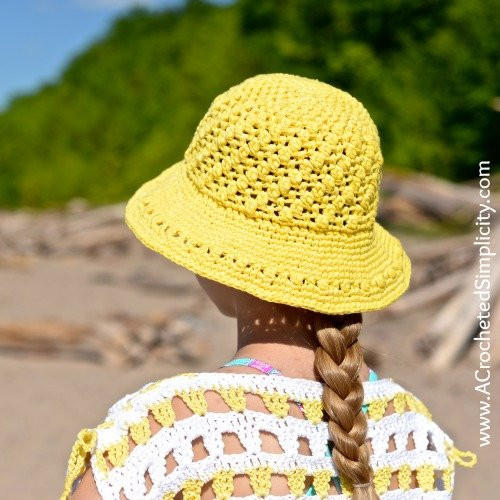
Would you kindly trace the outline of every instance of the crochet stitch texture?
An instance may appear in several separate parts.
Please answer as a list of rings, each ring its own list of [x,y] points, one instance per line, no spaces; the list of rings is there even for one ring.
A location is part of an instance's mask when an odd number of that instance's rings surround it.
[[[376,222],[382,159],[377,129],[365,108],[349,94],[319,81],[287,74],[264,74],[245,80],[217,97],[199,124],[183,159],[140,188],[126,206],[126,223],[145,245],[197,274],[247,292],[268,301],[288,304],[330,314],[339,314],[380,309],[397,299],[408,288],[411,271],[410,261],[400,242]]]
[[[83,471],[89,462],[100,494],[104,500],[119,500],[121,492],[127,499],[172,500],[179,494],[185,499],[199,499],[203,486],[210,483],[216,499],[301,498],[312,483],[317,494],[311,498],[347,499],[352,496],[352,485],[341,475],[342,494],[334,494],[332,477],[339,475],[330,457],[324,454],[329,437],[327,423],[323,419],[322,395],[323,385],[318,382],[281,376],[225,373],[203,373],[181,375],[146,385],[140,390],[123,398],[112,406],[105,421],[96,428],[81,431],[71,453],[62,500],[67,500],[73,482]],[[368,405],[368,439],[373,450],[371,457],[376,490],[382,500],[442,500],[451,498],[454,483],[455,463],[468,467],[477,463],[475,454],[458,450],[449,436],[432,420],[430,412],[420,400],[390,379],[364,382],[364,404]],[[254,495],[243,497],[233,496],[233,480],[242,474],[248,477]],[[272,433],[279,443],[283,453],[262,451],[261,432]],[[289,493],[276,496],[271,483],[272,474],[285,476]],[[226,453],[223,437],[229,434],[236,435],[243,448],[240,453]],[[227,411],[212,411],[205,396],[208,391],[219,396],[227,406]],[[172,407],[172,399],[180,397],[190,411],[190,415],[179,418]],[[195,459],[193,446],[200,437],[206,452],[204,457]],[[263,405],[261,410],[246,402],[249,394],[260,396]],[[290,411],[291,402],[301,403],[304,411],[294,415]],[[299,452],[299,437],[307,440],[309,453]],[[152,418],[161,425],[160,430],[152,434],[150,423]],[[390,486],[392,475],[397,477],[397,489]],[[385,414],[390,401],[396,413]],[[387,451],[392,436],[396,450]],[[411,485],[412,471],[416,476],[417,487]],[[414,449],[407,449],[410,437],[414,443]]]

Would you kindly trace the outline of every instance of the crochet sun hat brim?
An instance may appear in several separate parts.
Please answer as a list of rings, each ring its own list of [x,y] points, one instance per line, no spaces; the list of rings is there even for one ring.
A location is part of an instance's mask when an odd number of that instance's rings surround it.
[[[266,220],[255,220],[236,210],[219,205],[216,201],[202,194],[190,180],[183,159],[140,187],[127,204],[125,214],[126,223],[143,244],[177,264],[201,276],[243,291],[267,301],[286,304],[328,314],[342,314],[382,309],[396,300],[408,287],[411,274],[411,263],[399,240],[376,222],[371,232],[347,235],[306,231],[297,227],[281,226]]]

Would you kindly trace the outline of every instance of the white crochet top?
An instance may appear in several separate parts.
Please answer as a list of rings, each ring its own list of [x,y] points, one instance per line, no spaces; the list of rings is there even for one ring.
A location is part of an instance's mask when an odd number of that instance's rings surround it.
[[[184,374],[148,384],[135,393],[127,395],[111,407],[106,420],[95,428],[81,430],[71,453],[63,498],[69,498],[73,482],[90,465],[99,492],[104,500],[139,499],[171,500],[181,498],[190,500],[199,499],[203,489],[210,487],[215,498],[308,498],[313,490],[312,498],[348,499],[353,491],[348,480],[340,475],[341,495],[331,478],[340,476],[326,452],[329,439],[327,423],[323,419],[321,382],[275,375],[223,373]],[[450,499],[453,491],[455,463],[471,467],[477,459],[473,453],[458,450],[451,439],[431,418],[431,414],[422,402],[391,379],[363,382],[368,422],[368,438],[373,452],[371,459],[376,489],[382,500]],[[261,432],[273,434],[282,451],[278,453],[262,451]],[[235,477],[245,476],[253,494],[245,496],[233,497]],[[225,439],[231,434],[236,436],[241,446],[241,453],[225,453]],[[287,493],[275,494],[271,479],[279,475],[285,482]],[[226,410],[211,411],[210,403],[215,396],[224,402]],[[196,442],[203,444],[204,456],[195,458],[193,447]],[[185,409],[181,418],[172,403],[178,397]],[[248,403],[251,394],[260,398],[260,406]],[[308,451],[299,450],[299,440],[307,440]],[[303,411],[290,411],[298,403]],[[390,402],[394,413],[386,414]],[[392,436],[393,450],[388,450]],[[413,446],[407,446],[412,436]]]

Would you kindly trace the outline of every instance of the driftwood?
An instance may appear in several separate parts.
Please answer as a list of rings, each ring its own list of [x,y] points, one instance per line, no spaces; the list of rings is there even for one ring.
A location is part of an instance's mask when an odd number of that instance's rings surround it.
[[[441,279],[447,280],[448,276],[464,269],[474,262],[475,252],[473,244],[474,235],[468,234],[429,241],[405,245],[405,248],[411,258],[412,264],[412,288],[416,289],[428,285],[433,285],[437,281]]]
[[[109,227],[104,227],[90,228],[86,231],[79,232],[66,237],[58,249],[58,253],[84,253],[90,255],[94,254],[104,247],[113,247],[123,252],[126,250],[130,237],[129,231],[125,225],[117,225]]]
[[[470,341],[478,327],[478,320],[477,316],[480,312],[477,299],[473,294],[474,286],[474,281],[478,272],[477,266],[473,265],[469,270],[462,288],[443,308],[439,315],[435,318],[428,331],[428,337],[432,340],[440,340],[429,361],[429,365],[433,370],[437,371],[447,368],[458,358]],[[489,304],[493,307],[497,297],[500,293],[500,266],[496,265],[493,257],[490,278],[491,284]],[[492,251],[500,255],[500,224],[492,228],[493,237],[492,242]]]
[[[473,283],[478,270],[477,246],[473,244],[477,231],[467,234],[405,245],[412,261],[412,283],[409,291],[390,308],[390,315],[397,315],[424,308],[431,304],[442,303],[441,310],[431,323],[425,336],[417,342],[417,348],[428,360],[430,368],[437,371],[445,369],[455,362],[470,344],[478,325],[477,315],[479,311],[477,302],[473,297]],[[407,225],[423,226],[433,221],[442,221],[471,226],[478,213],[480,200],[477,185],[459,185],[424,174],[406,176],[389,173],[384,175],[382,186],[383,199],[379,213],[380,219]],[[492,234],[495,239],[491,247],[496,248],[497,256],[492,259],[492,322],[500,323],[499,301],[495,299],[500,288],[499,265],[495,264],[500,254],[500,224],[494,224],[492,216]],[[492,191],[488,205],[500,212],[500,197]],[[495,354],[500,349],[495,343]],[[493,324],[492,337],[495,331]]]
[[[124,222],[124,204],[118,204],[80,212],[56,212],[32,213],[19,211],[15,212],[0,212],[0,257],[16,255],[56,255],[73,253],[84,254],[93,254],[103,248],[113,248],[120,253],[125,252],[130,245],[134,243],[134,239]]]
[[[409,290],[384,313],[395,316],[423,310],[432,305],[441,304],[441,310],[431,322],[426,335],[417,343],[417,348],[429,361],[431,367],[436,370],[447,368],[468,346],[476,325],[477,306],[471,299],[477,264],[477,248],[473,243],[476,232],[470,232],[478,210],[479,199],[477,186],[465,184],[458,185],[423,173],[407,175],[384,171],[378,216],[381,223],[407,228],[416,227],[439,229],[444,222],[455,228],[462,228],[466,234],[429,239],[411,238],[404,245],[412,261],[412,278]],[[133,318],[123,315],[114,315],[85,325],[39,324],[0,325],[0,350],[24,352],[41,351],[58,355],[77,355],[116,364],[139,363],[149,357],[155,359],[197,359],[208,346],[198,340],[189,316],[169,319]],[[124,223],[124,203],[89,209],[80,199],[69,205],[67,210],[36,213],[24,211],[0,212],[0,266],[24,270],[40,258],[73,255],[94,257],[112,252],[120,257],[141,247]],[[180,283],[170,283],[139,269],[123,280],[124,285],[176,297],[190,293],[190,287]],[[94,277],[97,282],[110,283],[119,278],[104,272]],[[492,320],[499,330],[499,299],[493,302]],[[500,196],[492,192],[490,205],[500,211]],[[81,327],[86,333],[77,341],[73,336]],[[500,229],[498,225],[491,230],[499,238]],[[495,290],[498,290],[500,279],[495,278]]]
[[[39,346],[48,347],[48,346],[73,345],[80,342],[89,332],[85,326],[62,323],[63,322],[47,321],[45,322],[37,322],[13,323],[0,324],[0,341],[2,346],[6,346],[14,348],[17,346],[21,347],[29,343],[35,347]]]
[[[0,353],[79,359],[107,364],[128,366],[143,363],[150,357],[160,361],[172,363],[181,362],[197,362],[210,351],[210,344],[195,331],[188,316],[172,318],[162,312],[143,317],[134,317],[123,314],[115,314],[86,325],[52,321],[46,322],[12,322],[0,324]]]
[[[124,223],[124,211],[125,207],[124,203],[89,209],[79,201],[70,204],[68,210],[64,211],[31,212],[21,211],[10,212],[0,211],[0,257],[16,255],[46,255],[74,253],[94,254],[102,249],[111,249],[119,253],[127,252],[135,241],[133,236]],[[453,220],[463,224],[470,222],[476,216],[478,201],[477,188],[465,184],[459,185],[421,173],[406,175],[384,172],[381,188],[382,193],[378,216],[382,223],[405,223],[413,226],[430,221],[439,222],[447,220]],[[491,205],[500,207],[499,195],[492,195]],[[440,244],[446,245],[446,238],[442,238]]]
[[[13,322],[0,324],[0,352],[10,354],[58,357],[62,358],[67,357],[96,361],[99,357],[98,353],[86,341],[91,333],[87,326],[53,321],[32,321],[30,322]]]
[[[446,299],[463,284],[469,271],[460,269],[451,274],[424,286],[418,287],[402,296],[399,300],[392,305],[390,310],[391,314],[403,314],[415,309],[422,308],[437,301]]]
[[[401,198],[419,208],[421,212],[430,214],[442,220],[457,219],[467,221],[476,213],[479,201],[477,188],[466,184],[458,184],[423,173],[413,173],[409,175],[396,174],[392,172],[387,172],[383,174],[381,189],[385,196],[395,198]],[[493,194],[491,200],[492,206],[500,206],[500,200],[498,195]]]

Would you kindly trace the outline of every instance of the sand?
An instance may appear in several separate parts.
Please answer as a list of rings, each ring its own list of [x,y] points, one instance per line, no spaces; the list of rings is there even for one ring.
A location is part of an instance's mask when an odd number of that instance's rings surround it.
[[[26,268],[14,266],[0,267],[0,322],[52,319],[81,322],[116,311],[140,314],[163,310],[171,312],[193,308],[203,320],[202,331],[210,343],[205,359],[197,364],[155,363],[149,362],[133,368],[106,366],[80,360],[55,358],[51,356],[2,354],[0,358],[1,412],[0,440],[2,463],[0,470],[0,498],[30,500],[56,499],[61,490],[68,456],[77,433],[82,427],[92,427],[102,421],[110,405],[122,396],[138,389],[148,382],[181,372],[211,370],[229,359],[235,348],[235,322],[220,315],[206,298],[191,274],[146,250],[121,256],[109,255],[92,257],[78,256],[32,259]],[[435,304],[434,309],[395,320],[376,312],[364,314],[363,345],[377,353],[371,356],[380,377],[390,377],[415,394],[428,406],[434,418],[450,435],[459,449],[478,452],[479,464],[473,469],[457,468],[454,500],[497,499],[496,472],[500,463],[495,446],[498,435],[492,434],[492,445],[479,448],[479,395],[474,389],[474,371],[479,363],[477,346],[473,346],[451,371],[439,376],[429,375],[414,345],[441,304]],[[183,293],[176,293],[175,289],[149,290],[136,286],[132,278],[138,271],[165,283],[176,283]],[[390,331],[394,332],[394,320],[399,324],[396,334],[387,332],[388,321],[393,322]],[[493,416],[498,431],[498,408],[493,406]]]

